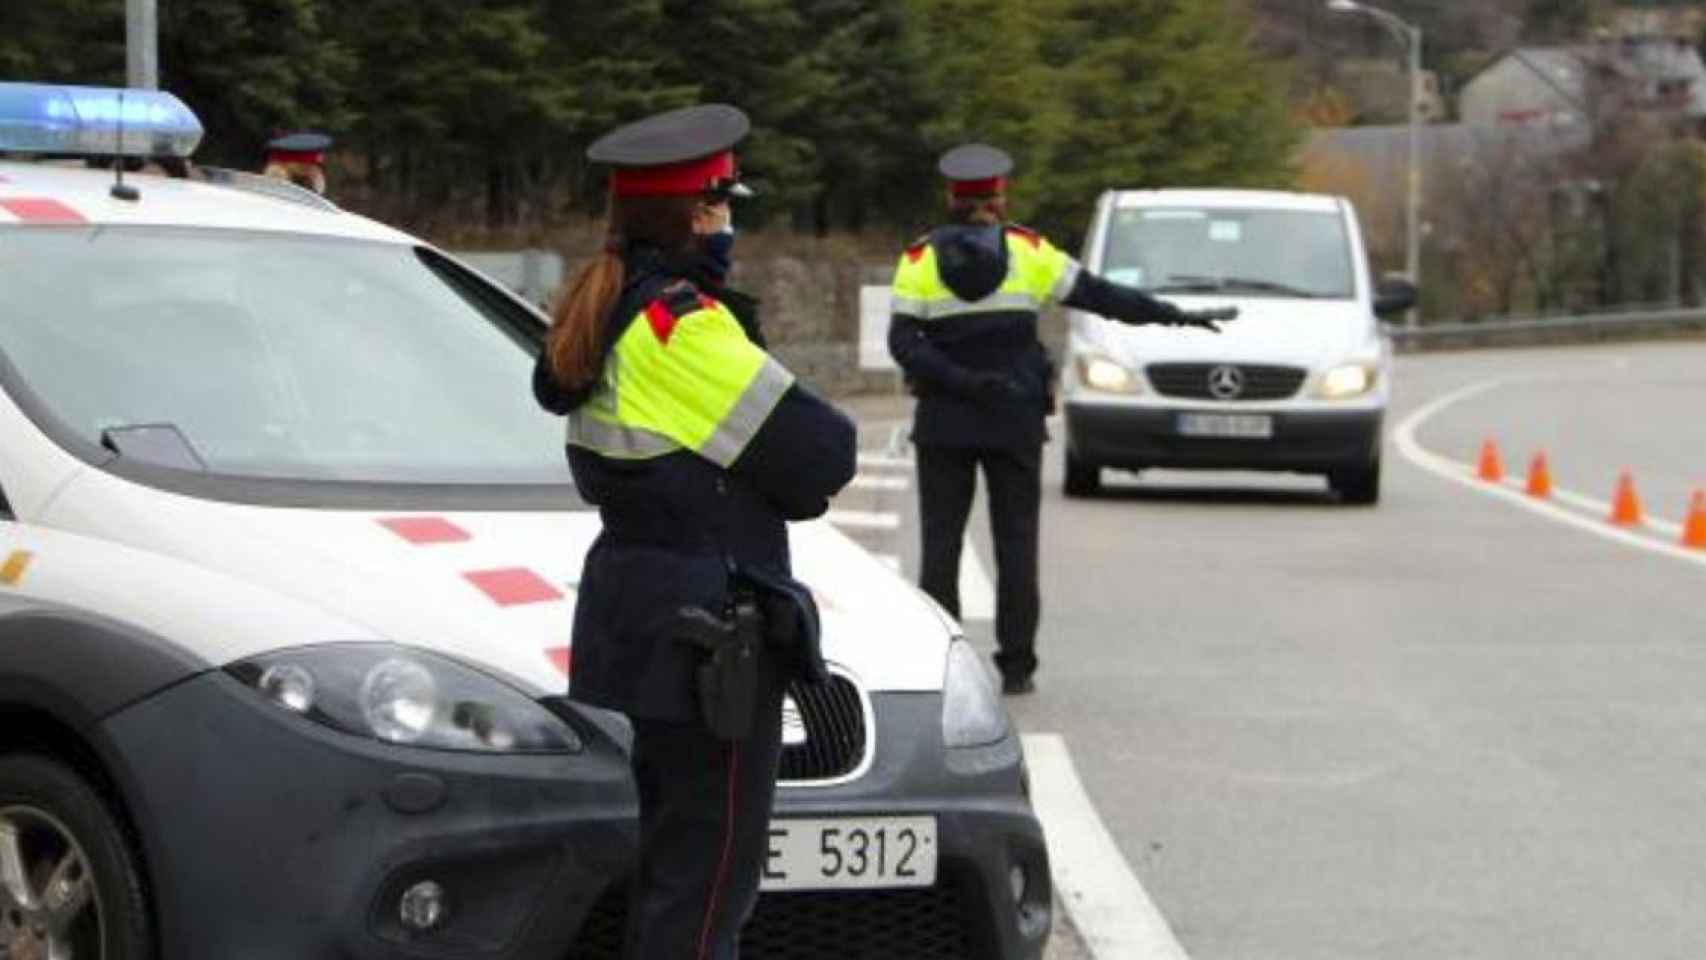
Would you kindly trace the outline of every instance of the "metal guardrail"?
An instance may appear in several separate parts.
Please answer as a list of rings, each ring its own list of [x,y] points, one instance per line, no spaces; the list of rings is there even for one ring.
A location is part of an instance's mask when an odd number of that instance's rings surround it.
[[[1473,322],[1426,324],[1416,327],[1389,326],[1387,330],[1397,350],[1402,352],[1583,343],[1610,341],[1685,338],[1706,336],[1706,308],[1673,308],[1665,309],[1631,310],[1582,315],[1502,319]]]

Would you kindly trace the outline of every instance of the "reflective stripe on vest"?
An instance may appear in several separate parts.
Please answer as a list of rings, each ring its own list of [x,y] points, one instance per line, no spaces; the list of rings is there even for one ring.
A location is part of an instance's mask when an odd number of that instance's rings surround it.
[[[965,315],[1012,311],[1040,311],[1047,303],[1064,299],[1076,284],[1081,268],[1076,261],[1039,236],[1020,231],[1009,231],[1005,237],[1009,264],[1007,277],[994,293],[976,302],[961,301],[941,279],[934,246],[913,249],[900,258],[891,294],[891,312],[928,321],[942,320]]]
[[[796,380],[791,373],[748,339],[735,318],[722,304],[708,300],[707,305],[677,318],[666,333],[647,321],[644,309],[632,319],[606,363],[602,385],[592,398],[568,417],[567,443],[616,459],[648,459],[684,450],[695,453],[726,469],[735,463]]]

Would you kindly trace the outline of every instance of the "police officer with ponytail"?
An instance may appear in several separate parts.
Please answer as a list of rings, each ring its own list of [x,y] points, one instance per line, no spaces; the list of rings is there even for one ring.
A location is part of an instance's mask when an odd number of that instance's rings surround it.
[[[916,241],[900,258],[894,282],[889,348],[918,397],[912,437],[916,447],[922,539],[921,588],[959,617],[958,579],[965,528],[980,467],[988,489],[997,570],[996,657],[1006,694],[1030,693],[1036,668],[1035,635],[1040,615],[1038,576],[1041,452],[1046,439],[1045,418],[1053,406],[1052,368],[1037,329],[1039,311],[1053,301],[1129,324],[1160,324],[1217,330],[1216,322],[1236,318],[1236,311],[1192,313],[1094,275],[1034,231],[1007,222],[1006,179],[1013,162],[1005,152],[983,144],[967,144],[943,155],[938,168],[948,183],[949,222]]]
[[[811,594],[791,577],[786,522],[820,516],[854,472],[855,434],[852,422],[800,385],[762,346],[753,302],[724,288],[732,239],[729,200],[747,193],[737,177],[733,148],[750,129],[746,115],[732,106],[711,105],[668,112],[616,130],[590,147],[589,159],[612,167],[608,231],[603,254],[578,274],[557,308],[532,385],[541,406],[567,417],[567,456],[579,492],[599,510],[604,527],[585,559],[573,631],[572,698],[627,714],[634,728],[632,764],[639,798],[639,839],[626,955],[632,960],[737,960],[740,931],[757,899],[781,745],[780,708],[786,683],[826,680]]]

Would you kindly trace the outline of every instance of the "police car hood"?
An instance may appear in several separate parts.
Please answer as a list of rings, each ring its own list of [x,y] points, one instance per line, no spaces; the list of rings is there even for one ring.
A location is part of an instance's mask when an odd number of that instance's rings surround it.
[[[1195,329],[1158,326],[1128,326],[1099,320],[1088,325],[1092,337],[1110,357],[1133,368],[1156,362],[1277,363],[1315,369],[1343,361],[1376,348],[1376,325],[1366,305],[1354,300],[1213,297],[1164,295],[1163,298],[1187,310],[1233,306],[1240,309],[1240,318],[1224,325],[1218,335]]]
[[[48,525],[125,544],[210,569],[320,609],[349,627],[349,636],[281,636],[268,628],[266,611],[256,610],[253,621],[235,626],[217,654],[229,662],[283,647],[329,642],[384,641],[436,650],[510,677],[536,694],[563,690],[572,662],[569,640],[582,559],[600,527],[596,513],[586,510],[511,512],[489,510],[458,512],[321,510],[232,504],[169,493],[89,469],[63,493],[47,519]],[[826,656],[875,692],[940,690],[952,626],[911,586],[828,524],[817,521],[792,527],[795,574],[811,586],[820,603]]]

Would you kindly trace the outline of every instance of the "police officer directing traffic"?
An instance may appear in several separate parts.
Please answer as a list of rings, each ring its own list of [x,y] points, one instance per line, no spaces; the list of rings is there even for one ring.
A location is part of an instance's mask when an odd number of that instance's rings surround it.
[[[1216,330],[1215,321],[1235,318],[1236,312],[1192,313],[1095,275],[1033,231],[1006,222],[1006,178],[1014,164],[1005,152],[979,143],[951,149],[938,164],[947,181],[950,222],[919,239],[902,254],[895,274],[889,348],[917,396],[912,437],[916,448],[922,535],[921,587],[957,618],[960,613],[958,586],[962,543],[980,465],[987,485],[997,564],[996,657],[1006,694],[1030,693],[1036,668],[1035,635],[1040,615],[1038,565],[1041,453],[1046,437],[1045,419],[1053,404],[1052,365],[1038,337],[1038,311],[1052,301],[1131,324],[1154,323]]]
[[[759,345],[754,303],[722,289],[730,240],[729,198],[749,193],[738,179],[733,148],[750,129],[746,115],[732,106],[710,105],[672,111],[620,128],[589,148],[588,159],[613,167],[608,228],[603,254],[578,274],[557,308],[534,379],[535,396],[545,408],[567,416],[567,458],[580,493],[599,510],[604,528],[586,556],[573,629],[572,699],[626,713],[634,727],[632,763],[639,798],[639,843],[627,945],[630,960],[737,960],[740,929],[756,903],[781,746],[781,704],[786,683],[827,680],[817,641],[817,614],[809,593],[791,577],[786,521],[818,517],[853,474],[856,442],[852,422],[804,388]]]

